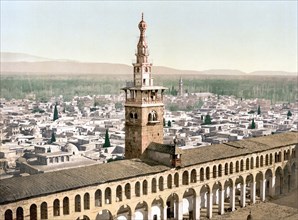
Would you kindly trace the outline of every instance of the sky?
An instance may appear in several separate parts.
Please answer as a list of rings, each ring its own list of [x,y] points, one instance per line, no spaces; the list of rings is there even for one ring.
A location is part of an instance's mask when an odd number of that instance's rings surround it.
[[[71,1],[67,0],[55,1],[9,1],[1,0],[1,52],[19,52],[49,58],[74,60],[84,62],[120,63],[130,65],[133,60],[139,33],[138,24],[141,19],[141,13],[144,12],[144,19],[147,23],[148,27],[146,32],[148,45],[150,50],[150,58],[154,65],[163,66],[186,70],[233,69],[249,72],[260,70],[283,71],[297,72],[297,30],[297,1],[137,1]]]

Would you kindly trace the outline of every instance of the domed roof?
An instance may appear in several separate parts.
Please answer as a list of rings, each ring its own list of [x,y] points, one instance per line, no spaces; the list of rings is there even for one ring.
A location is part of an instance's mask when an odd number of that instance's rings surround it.
[[[73,153],[74,152],[78,152],[78,149],[74,144],[68,143],[64,146],[64,149],[65,151]]]
[[[146,22],[143,20],[143,12],[142,14],[142,20],[140,21],[138,26],[141,32],[146,30],[147,26]]]

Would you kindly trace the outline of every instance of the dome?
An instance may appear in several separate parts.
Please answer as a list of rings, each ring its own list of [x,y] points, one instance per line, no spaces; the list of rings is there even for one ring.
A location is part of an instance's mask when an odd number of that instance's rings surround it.
[[[145,31],[147,27],[147,25],[145,21],[143,19],[143,12],[142,14],[142,19],[139,24],[138,26],[140,30],[141,31]]]
[[[64,146],[64,150],[68,152],[73,154],[77,154],[78,153],[78,149],[74,144],[68,143]]]

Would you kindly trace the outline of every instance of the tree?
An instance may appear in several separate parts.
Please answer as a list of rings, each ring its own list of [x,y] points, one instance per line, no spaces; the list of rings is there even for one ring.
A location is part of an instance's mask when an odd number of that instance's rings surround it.
[[[209,114],[207,114],[205,118],[204,123],[206,125],[212,124],[211,120],[212,120]]]
[[[255,124],[254,119],[252,119],[252,123],[250,129],[255,129],[256,128]]]
[[[167,124],[168,127],[171,127],[171,121],[169,120]]]
[[[56,142],[55,133],[53,131],[52,134],[51,138],[50,143],[52,143]]]
[[[103,145],[103,148],[107,148],[111,146],[110,143],[109,135],[108,130],[107,128],[105,136],[105,141]]]
[[[53,117],[53,121],[57,120],[58,118],[58,113],[57,104],[55,104],[54,112]]]
[[[292,115],[291,111],[289,110],[288,109],[287,118],[288,120]]]
[[[260,105],[259,105],[257,110],[257,114],[260,115],[261,113]]]

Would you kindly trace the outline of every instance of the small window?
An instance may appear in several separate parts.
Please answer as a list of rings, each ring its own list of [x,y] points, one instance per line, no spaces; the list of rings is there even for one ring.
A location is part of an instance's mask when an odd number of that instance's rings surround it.
[[[136,119],[138,119],[138,116],[136,112],[134,115],[135,120]]]

